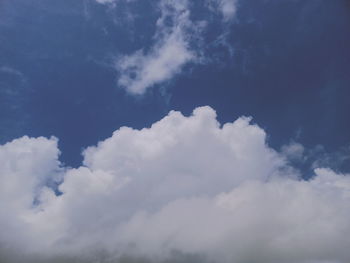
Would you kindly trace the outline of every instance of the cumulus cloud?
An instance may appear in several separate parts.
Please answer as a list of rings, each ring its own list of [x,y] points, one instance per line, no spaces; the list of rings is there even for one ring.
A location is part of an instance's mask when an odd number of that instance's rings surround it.
[[[57,139],[33,138],[24,137],[0,146],[0,233],[0,254],[9,262],[22,262],[19,250],[28,263],[32,257],[34,262],[55,262],[63,259],[67,262],[116,262],[127,259],[162,262],[169,261],[285,263],[347,263],[350,259],[348,236],[350,232],[350,176],[339,174],[324,168],[315,169],[315,178],[308,181],[302,180],[296,171],[286,163],[284,155],[273,150],[266,143],[266,133],[248,118],[242,117],[233,122],[221,125],[217,122],[215,111],[208,107],[196,108],[191,116],[186,117],[179,112],[173,111],[150,127],[140,130],[124,127],[114,132],[111,137],[85,150],[83,165],[75,169],[64,167],[58,161]]]

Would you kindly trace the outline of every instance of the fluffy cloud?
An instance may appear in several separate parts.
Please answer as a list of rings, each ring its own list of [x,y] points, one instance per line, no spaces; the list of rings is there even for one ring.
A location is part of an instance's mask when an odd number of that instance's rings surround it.
[[[0,230],[1,234],[0,241],[0,247],[5,247],[10,248],[19,246],[23,250],[31,240],[29,236],[31,230],[24,218],[36,212],[35,203],[37,202],[43,188],[47,185],[52,185],[52,183],[59,181],[61,172],[58,159],[59,151],[57,147],[57,140],[54,138],[49,139],[43,138],[32,138],[24,137],[0,146],[0,158],[1,162],[0,175]]]
[[[242,117],[234,122],[221,125],[217,122],[215,112],[209,107],[197,108],[189,118],[174,110],[149,128],[138,130],[125,127],[119,129],[109,138],[85,150],[83,165],[75,169],[62,167],[58,160],[57,139],[33,138],[24,137],[0,146],[0,233],[0,248],[2,257],[9,256],[6,260],[22,262],[19,251],[24,255],[27,263],[31,257],[35,261],[68,260],[94,262],[112,262],[128,258],[159,261],[179,261],[295,263],[347,263],[350,259],[348,236],[350,232],[350,177],[323,168],[316,169],[314,179],[307,181],[302,180],[294,169],[288,166],[284,156],[270,148],[266,143],[266,134],[261,128],[250,123],[250,118]]]

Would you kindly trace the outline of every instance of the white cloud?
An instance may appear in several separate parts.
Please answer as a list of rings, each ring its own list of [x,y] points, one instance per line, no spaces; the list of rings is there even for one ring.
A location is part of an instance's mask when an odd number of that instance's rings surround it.
[[[4,243],[10,247],[19,243],[24,242],[23,247],[28,242],[27,235],[27,227],[25,223],[22,219],[27,215],[33,213],[34,204],[45,184],[53,181],[57,181],[61,172],[58,160],[59,151],[57,148],[57,140],[54,138],[48,139],[40,137],[35,139],[26,137],[22,137],[4,145],[0,146],[0,158],[1,162],[0,169],[0,229],[1,235],[0,240],[0,244]],[[16,236],[17,232],[21,233],[21,239]]]
[[[189,18],[190,13],[188,0],[161,0],[159,4],[162,16],[158,19],[156,32],[154,38],[155,42],[149,51],[140,50],[132,54],[121,57],[117,62],[117,68],[120,73],[118,84],[125,88],[129,92],[133,94],[142,94],[150,87],[168,80],[181,71],[182,67],[187,63],[195,58],[195,52],[191,50],[189,40],[190,38],[189,31],[193,30],[194,25]]]
[[[62,257],[80,259],[89,262],[110,262],[124,256],[161,261],[182,255],[198,256],[202,261],[223,262],[295,263],[326,262],[348,263],[350,259],[348,236],[350,235],[350,176],[337,174],[328,169],[316,169],[314,178],[309,181],[302,181],[285,162],[283,156],[267,146],[265,132],[244,117],[222,126],[217,122],[215,113],[209,106],[195,109],[192,116],[186,117],[174,111],[148,129],[136,130],[124,127],[116,131],[111,137],[84,151],[84,164],[76,169],[61,168],[58,159],[57,139],[33,138],[25,137],[0,146],[0,233],[0,254],[14,256],[12,251],[22,251],[27,263],[32,255],[34,262],[40,259],[46,262]],[[57,195],[48,185],[48,181],[62,180],[58,188],[63,194]]]
[[[157,0],[158,6],[160,10],[160,16],[156,23],[156,31],[153,37],[154,42],[150,48],[143,48],[130,54],[119,56],[115,64],[118,72],[118,85],[122,87],[128,92],[135,95],[143,95],[147,90],[155,85],[163,83],[170,80],[182,71],[185,65],[191,62],[199,63],[204,60],[205,47],[202,46],[201,42],[206,25],[209,21],[195,21],[191,16],[191,12],[193,8],[192,2],[188,0]],[[236,13],[236,0],[208,0],[203,2],[203,8],[211,7],[209,8],[221,14],[225,23],[232,20]],[[229,48],[230,53],[232,53],[231,47],[227,44],[225,39],[227,32],[219,36],[216,44],[220,43],[224,46]],[[103,4],[117,3],[117,0],[95,0]],[[123,0],[128,2],[133,0]]]
[[[107,4],[116,3],[120,1],[131,2],[136,0],[94,0],[97,2],[101,4]]]
[[[299,143],[295,142],[292,142],[287,145],[283,145],[281,148],[281,153],[289,159],[293,161],[303,161],[305,158],[304,154],[304,150],[305,150],[303,145]]]
[[[115,2],[115,0],[96,0],[97,2],[103,4]]]
[[[0,73],[5,73],[18,76],[18,77],[23,78],[24,78],[23,73],[18,70],[11,67],[5,66],[1,66],[0,69]]]
[[[235,16],[237,8],[237,0],[208,0],[211,5],[219,12],[222,14],[222,17],[225,22],[227,22],[233,19]]]
[[[219,0],[219,8],[222,14],[225,21],[229,21],[230,20],[235,16],[236,12],[237,0]]]

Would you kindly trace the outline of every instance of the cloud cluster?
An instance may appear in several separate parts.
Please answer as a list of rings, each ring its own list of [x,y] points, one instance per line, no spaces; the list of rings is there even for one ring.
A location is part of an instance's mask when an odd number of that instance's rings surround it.
[[[200,107],[187,117],[178,112],[173,111],[149,128],[138,130],[125,127],[119,129],[109,138],[85,150],[83,165],[75,169],[63,167],[58,160],[57,138],[32,138],[24,137],[0,146],[0,261],[9,262],[31,262],[58,262],[113,262],[133,260],[165,262],[170,261],[257,263],[345,263],[350,261],[349,245],[350,225],[350,177],[323,168],[316,169],[314,178],[309,181],[302,180],[296,171],[287,164],[284,156],[266,145],[266,134],[259,126],[250,123],[250,118],[242,117],[234,122],[221,125],[217,122],[215,113],[210,107]]]

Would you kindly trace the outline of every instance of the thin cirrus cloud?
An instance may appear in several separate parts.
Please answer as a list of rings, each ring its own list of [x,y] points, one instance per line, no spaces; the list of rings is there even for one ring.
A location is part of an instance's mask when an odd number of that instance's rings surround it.
[[[278,153],[266,144],[266,133],[258,126],[250,123],[250,118],[242,117],[231,123],[220,125],[216,119],[215,111],[208,106],[194,109],[193,115],[186,117],[179,112],[173,111],[150,127],[140,130],[124,127],[114,132],[111,137],[85,150],[83,165],[75,169],[63,166],[58,160],[59,152],[56,139],[22,137],[0,147],[0,205],[0,259],[6,262],[65,262],[117,262],[125,260],[167,262],[190,259],[194,262],[277,263],[346,263],[350,261],[349,247],[350,223],[350,177],[338,174],[327,168],[317,168],[313,179],[308,181],[302,180],[296,169],[289,165],[284,153]]]
[[[191,13],[191,1],[187,0],[161,0],[157,3],[161,13],[159,18],[156,23],[156,31],[153,37],[154,42],[151,48],[146,51],[145,49],[138,50],[131,54],[127,55],[121,55],[116,62],[116,68],[119,74],[118,85],[122,87],[131,94],[138,95],[144,94],[147,90],[155,85],[163,83],[170,80],[175,76],[182,71],[184,66],[191,62],[200,62],[200,52],[197,50],[200,45],[199,41],[204,30],[206,21],[192,21],[190,17]],[[236,10],[236,0],[211,0],[205,3],[213,10],[222,14],[223,21],[227,22],[234,17]],[[96,0],[102,4],[116,3],[116,0]]]

